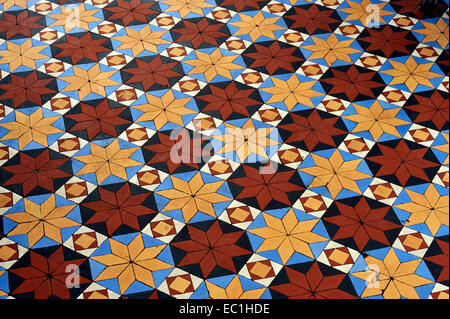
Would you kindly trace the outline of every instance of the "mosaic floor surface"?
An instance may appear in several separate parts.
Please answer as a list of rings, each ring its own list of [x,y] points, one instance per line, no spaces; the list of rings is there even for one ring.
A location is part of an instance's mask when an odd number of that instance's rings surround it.
[[[160,0],[87,0],[0,0],[0,298],[9,298],[311,298],[448,298],[449,178],[449,13],[447,0],[426,16],[420,11],[419,0]]]

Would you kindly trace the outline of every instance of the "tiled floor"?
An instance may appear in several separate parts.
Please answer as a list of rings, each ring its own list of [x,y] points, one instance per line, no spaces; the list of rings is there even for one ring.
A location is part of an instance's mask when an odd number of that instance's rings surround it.
[[[0,298],[9,298],[365,298],[448,298],[449,172],[449,31],[448,0],[443,1],[428,17],[419,10],[419,0],[160,0],[87,0],[0,0]]]

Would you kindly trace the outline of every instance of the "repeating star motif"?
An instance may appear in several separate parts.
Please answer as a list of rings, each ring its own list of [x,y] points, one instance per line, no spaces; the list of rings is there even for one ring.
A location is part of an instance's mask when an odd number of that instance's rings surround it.
[[[449,21],[448,0],[443,0],[427,14],[421,10],[419,0],[52,0],[44,1],[0,0],[0,299],[193,298],[234,299],[265,298],[428,299],[449,298],[448,278],[449,190]],[[80,276],[79,287],[67,286],[67,267],[75,267]]]

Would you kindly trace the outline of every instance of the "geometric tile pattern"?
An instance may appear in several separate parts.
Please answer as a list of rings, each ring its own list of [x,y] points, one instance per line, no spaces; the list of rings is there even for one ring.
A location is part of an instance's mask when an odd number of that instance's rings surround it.
[[[158,298],[275,298],[341,298],[430,299],[449,298],[449,119],[449,0],[444,0],[427,15],[420,10],[420,0],[84,0],[0,0],[0,298],[71,298],[75,299]],[[188,139],[189,158],[180,160],[173,132],[182,130]],[[264,146],[276,146],[272,153],[256,141],[263,134]],[[228,149],[227,137],[234,141]]]

